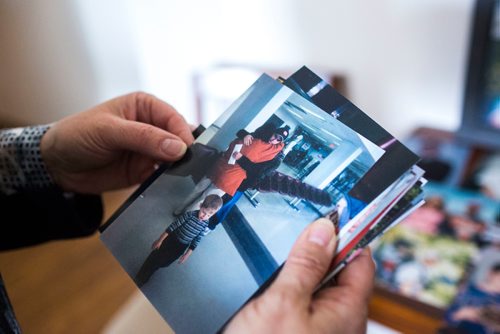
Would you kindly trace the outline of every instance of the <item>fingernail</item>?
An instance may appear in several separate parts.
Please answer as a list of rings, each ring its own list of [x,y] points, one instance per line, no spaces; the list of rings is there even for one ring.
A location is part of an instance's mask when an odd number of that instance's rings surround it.
[[[161,148],[166,154],[171,155],[178,156],[182,155],[186,152],[187,148],[186,144],[184,142],[177,140],[167,139],[165,140],[164,140],[161,146]]]
[[[324,219],[319,220],[314,222],[309,233],[308,240],[313,243],[317,244],[324,247],[328,246],[334,237],[335,233],[335,230],[332,223],[328,220]]]

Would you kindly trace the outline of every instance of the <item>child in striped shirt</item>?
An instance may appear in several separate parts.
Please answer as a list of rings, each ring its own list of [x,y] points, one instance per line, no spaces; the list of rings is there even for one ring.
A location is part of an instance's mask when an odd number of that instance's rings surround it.
[[[168,266],[178,259],[180,264],[185,262],[199,243],[205,232],[208,227],[208,220],[222,207],[222,200],[220,196],[212,194],[206,197],[201,204],[199,210],[189,211],[181,215],[173,222],[167,228],[152,245],[152,251],[141,267],[135,278],[136,284],[140,287],[146,283],[157,269]]]

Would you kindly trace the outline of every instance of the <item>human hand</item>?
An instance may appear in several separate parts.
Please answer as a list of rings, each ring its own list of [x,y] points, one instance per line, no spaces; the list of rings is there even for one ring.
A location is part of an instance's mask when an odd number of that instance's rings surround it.
[[[247,304],[231,321],[224,332],[229,333],[366,333],[367,305],[372,289],[375,268],[369,250],[365,250],[341,271],[337,278],[336,284],[323,289],[313,295],[313,292],[326,273],[332,260],[336,244],[333,225],[329,220],[322,218],[308,226],[296,242],[282,270],[276,279],[263,294]]]
[[[152,244],[152,248],[153,250],[157,250],[161,247],[162,243],[163,240],[159,239],[157,240]]]
[[[184,119],[173,107],[151,95],[138,92],[115,98],[88,110],[65,118],[54,124],[42,138],[40,148],[43,159],[52,178],[63,190],[84,193],[100,193],[104,191],[121,188],[142,182],[152,173],[157,162],[178,160],[185,153],[186,149],[194,140],[189,126]]]
[[[235,160],[239,160],[243,155],[239,152],[234,152],[232,155],[232,156]]]
[[[247,135],[243,138],[243,141],[244,145],[248,146],[252,144],[253,140],[254,139],[252,135],[249,134]]]
[[[188,249],[179,259],[178,263],[181,264],[182,264],[189,258],[192,253],[192,250],[190,249]]]
[[[452,314],[452,319],[456,321],[478,321],[480,318],[480,314],[481,308],[477,307],[469,306],[464,306]]]

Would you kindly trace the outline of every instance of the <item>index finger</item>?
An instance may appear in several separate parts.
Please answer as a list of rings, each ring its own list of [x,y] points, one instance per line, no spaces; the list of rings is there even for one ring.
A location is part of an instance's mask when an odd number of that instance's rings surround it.
[[[315,299],[313,304],[316,320],[325,326],[329,326],[334,318],[338,317],[342,321],[350,321],[351,328],[357,328],[357,331],[363,332],[366,325],[366,319],[368,303],[373,287],[373,283],[375,270],[375,266],[368,249],[364,249],[362,253],[344,268],[337,277],[337,284],[333,286],[319,291]]]
[[[375,273],[375,265],[372,259],[370,248],[365,248],[359,255],[340,272],[337,278],[337,287],[344,287],[355,292],[361,296],[369,296],[373,288],[373,284]]]
[[[336,284],[332,287],[319,291],[318,298],[324,301],[327,300],[334,301],[340,299],[344,299],[343,296],[348,296],[350,305],[361,305],[366,304],[371,295],[374,283],[375,269],[375,265],[372,259],[369,248],[365,248],[358,256],[343,268],[336,278]]]
[[[192,134],[191,127],[177,110],[169,104],[153,95],[139,92],[132,94],[136,112],[135,120],[153,125],[163,129],[179,137],[188,145],[192,144],[194,138]]]

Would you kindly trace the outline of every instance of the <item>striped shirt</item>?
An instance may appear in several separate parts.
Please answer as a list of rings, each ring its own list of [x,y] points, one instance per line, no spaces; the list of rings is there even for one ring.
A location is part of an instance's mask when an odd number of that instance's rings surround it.
[[[184,244],[189,245],[189,249],[194,250],[197,246],[204,235],[205,230],[208,228],[208,220],[201,220],[198,218],[199,210],[190,211],[183,214],[170,224],[166,230],[167,233],[173,233],[179,241]]]

